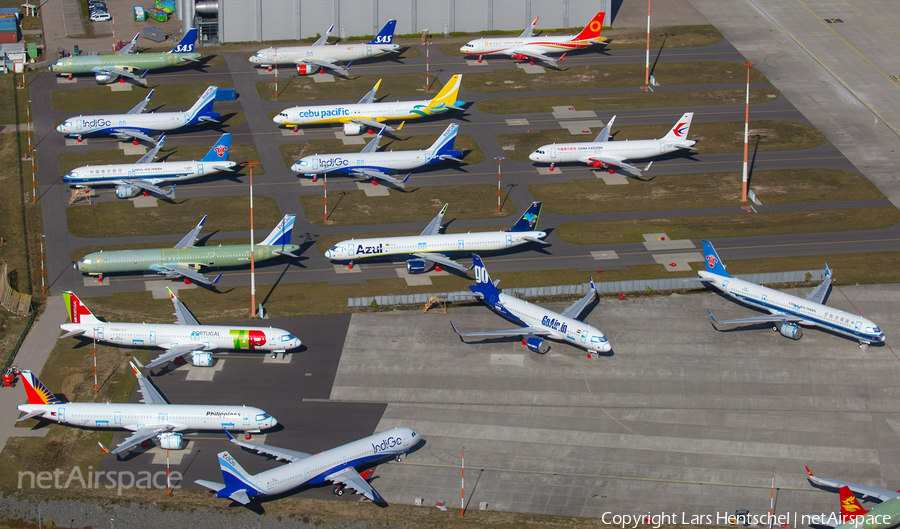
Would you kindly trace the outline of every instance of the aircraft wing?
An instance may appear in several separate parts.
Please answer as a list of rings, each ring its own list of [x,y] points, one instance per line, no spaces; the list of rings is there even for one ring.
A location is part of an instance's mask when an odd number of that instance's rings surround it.
[[[591,278],[591,291],[578,301],[566,309],[562,314],[564,316],[580,320],[579,317],[583,311],[593,299],[596,293],[596,289],[594,286],[593,280]]]
[[[205,214],[204,216],[195,228],[193,229],[180,240],[173,248],[188,248],[192,247],[198,238],[199,232],[200,232],[207,217]]]
[[[142,397],[140,402],[150,405],[165,405],[169,404],[163,396],[158,391],[141,373],[134,363],[130,363],[130,365],[137,378],[139,385],[139,391]]]
[[[535,26],[537,22],[539,17],[536,17],[532,23],[520,34],[519,38],[530,38],[532,35]]]
[[[154,88],[144,99],[133,108],[126,113],[129,114],[139,114],[143,112],[150,100],[155,90]]]
[[[168,193],[161,188],[152,184],[145,180],[137,179],[124,179],[123,181],[128,184],[139,188],[149,192],[157,194],[165,198],[171,191]]]
[[[113,134],[120,137],[131,138],[135,138],[151,143],[155,143],[156,140],[144,133],[138,130],[132,129],[114,129]]]
[[[165,134],[162,134],[156,142],[156,145],[149,151],[140,158],[136,163],[139,164],[143,164],[152,162],[155,158],[163,144],[165,140]]]
[[[543,336],[548,336],[551,334],[549,331],[532,327],[525,327],[516,329],[502,330],[486,331],[463,333],[459,333],[459,337],[492,337],[515,336],[528,336],[532,335]]]
[[[382,137],[385,129],[382,127],[378,134],[359,152],[363,153],[367,153],[376,152],[378,148],[380,140]]]
[[[380,171],[372,169],[365,169],[360,168],[352,170],[353,174],[367,178],[377,178],[394,184],[398,186],[403,183],[408,179],[409,175],[402,181],[388,175]]]
[[[515,49],[507,50],[503,51],[503,53],[510,56],[517,55],[523,55],[532,58],[547,62],[556,63],[557,59],[537,52],[526,48],[523,49]]]
[[[347,72],[346,68],[336,65],[333,61],[325,59],[317,59],[301,58],[294,61],[295,64],[308,64],[318,66],[319,68],[338,71],[339,72],[346,73]]]
[[[832,281],[832,270],[826,265],[826,275],[824,281],[814,289],[806,299],[813,302],[823,304],[826,302],[829,291]]]
[[[174,305],[175,310],[174,314],[177,318],[176,324],[181,325],[201,325],[198,321],[184,305],[167,286],[167,291]]]
[[[439,213],[420,234],[422,236],[433,235],[440,234],[441,224],[443,216],[444,215],[449,204],[445,204],[441,211]]]
[[[130,53],[137,41],[140,35],[139,31],[130,42],[115,53],[115,55],[125,55]]]
[[[622,159],[615,157],[593,155],[583,159],[583,163],[596,162],[600,162],[625,169],[633,172],[639,174],[644,170],[649,169],[649,165],[643,170],[635,166],[623,162]]]
[[[391,132],[396,132],[398,129],[393,128],[383,123],[381,123],[375,120],[363,118],[352,118],[351,121],[352,122],[367,126],[372,128],[381,129],[385,129]]]
[[[616,117],[615,115],[610,118],[607,124],[594,140],[594,143],[611,141],[609,139],[610,135],[610,131]]]
[[[340,483],[354,490],[368,499],[374,502],[382,498],[357,471],[351,467],[347,467],[335,473],[326,476],[326,479],[335,483]]]
[[[890,490],[856,484],[848,482],[818,477],[812,474],[810,470],[806,467],[809,476],[808,478],[811,483],[816,486],[836,489],[846,486],[860,499],[867,500],[877,499],[883,502],[895,498],[900,497],[900,493]]]
[[[334,26],[333,23],[332,25],[327,32],[318,39],[312,46],[322,46],[326,44],[328,38],[331,34],[333,30]]]
[[[234,438],[227,430],[225,432],[231,442],[245,448],[256,451],[258,453],[274,456],[278,460],[284,460],[292,463],[310,457],[311,454],[276,447],[260,443],[255,443]]]
[[[466,267],[439,253],[417,253],[412,255],[435,263],[441,266],[458,270],[464,272],[468,272],[472,267]]]
[[[176,267],[166,268],[169,272],[174,273],[191,280],[206,285],[212,285],[216,283],[221,276],[221,274],[218,275],[215,280],[211,281],[203,275],[193,270],[193,269],[177,266]]]
[[[203,350],[206,345],[202,343],[190,343],[186,344],[181,344],[169,347],[162,346],[167,350],[155,359],[147,364],[145,368],[152,368],[167,362],[183,355],[194,351]]]
[[[108,66],[106,67],[102,67],[94,68],[93,70],[95,73],[104,72],[112,73],[121,76],[126,77],[138,81],[140,81],[143,77],[130,72],[123,67],[115,66]]]
[[[770,323],[795,322],[800,322],[804,321],[803,318],[787,314],[775,314],[728,320],[722,321],[716,320],[709,311],[714,323],[730,324],[745,323]]]
[[[358,104],[369,104],[374,101],[376,92],[380,85],[381,78],[376,84],[363,98],[359,100]]]
[[[127,438],[114,449],[110,451],[101,444],[101,448],[108,454],[117,454],[123,451],[161,434],[175,429],[170,425],[148,425],[135,431],[132,435]]]

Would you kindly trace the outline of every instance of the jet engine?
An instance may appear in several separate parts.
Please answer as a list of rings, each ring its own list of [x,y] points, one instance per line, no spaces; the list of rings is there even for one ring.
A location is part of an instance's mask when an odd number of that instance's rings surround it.
[[[515,55],[511,55],[511,58],[515,60],[525,60],[529,58],[526,55],[522,54],[513,54]]]
[[[343,131],[346,136],[354,136],[362,134],[364,129],[363,125],[356,123],[345,123],[343,126]]]
[[[182,435],[178,433],[173,433],[168,432],[160,434],[158,437],[159,443],[160,448],[165,449],[179,450],[182,449]]]
[[[136,196],[142,192],[141,188],[132,185],[125,184],[116,186],[116,194],[118,198],[130,198]]]
[[[777,329],[780,334],[788,338],[795,340],[799,340],[802,336],[802,328],[795,324],[790,322],[782,322]]]
[[[538,336],[530,336],[523,340],[523,345],[524,345],[531,350],[540,354],[544,354],[548,352],[550,348],[550,346],[546,339]]]
[[[427,262],[423,259],[411,259],[406,261],[408,273],[413,274],[421,273],[425,272],[427,266]]]
[[[191,365],[199,367],[210,367],[213,361],[212,358],[212,353],[207,351],[194,351],[191,355]]]
[[[113,81],[118,76],[114,74],[107,72],[95,72],[95,78],[98,83],[108,83]]]
[[[307,64],[303,64],[298,64],[297,67],[298,74],[301,75],[313,74],[317,72],[320,68],[320,67],[316,65]]]

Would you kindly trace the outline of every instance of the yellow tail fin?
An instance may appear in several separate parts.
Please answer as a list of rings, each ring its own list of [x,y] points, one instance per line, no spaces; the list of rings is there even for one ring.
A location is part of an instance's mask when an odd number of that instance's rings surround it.
[[[437,107],[443,105],[453,105],[457,102],[457,97],[461,82],[462,74],[456,74],[451,77],[448,83],[444,85],[440,92],[429,102],[428,107],[431,108]]]

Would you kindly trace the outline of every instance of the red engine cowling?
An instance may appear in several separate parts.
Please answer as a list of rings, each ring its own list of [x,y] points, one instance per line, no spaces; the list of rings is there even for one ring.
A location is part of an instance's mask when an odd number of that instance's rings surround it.
[[[526,60],[528,57],[526,55],[520,54],[515,54],[510,57],[517,60]]]
[[[301,75],[313,74],[317,72],[320,68],[316,65],[302,64],[298,64],[297,67],[298,74]]]

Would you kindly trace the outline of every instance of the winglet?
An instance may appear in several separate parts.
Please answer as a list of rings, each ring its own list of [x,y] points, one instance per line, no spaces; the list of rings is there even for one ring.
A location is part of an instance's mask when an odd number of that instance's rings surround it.
[[[406,177],[401,181],[401,183],[405,183],[409,180],[411,173],[408,173]]]
[[[708,314],[710,315],[712,322],[713,323],[717,323],[717,321],[712,313],[710,309],[708,309]],[[810,475],[811,476],[812,476],[811,472]],[[808,469],[807,470],[809,473]]]
[[[139,370],[135,365],[133,362],[129,362],[129,364],[136,377],[140,378],[141,376],[141,374]]]
[[[815,477],[811,471],[809,470],[808,466],[803,467],[805,468],[809,476],[813,478]]]
[[[165,194],[170,195],[172,195],[173,194],[175,189],[177,185],[178,184],[173,184],[172,188]]]
[[[206,219],[207,219],[207,215],[204,215],[201,220],[198,224],[196,228],[201,231],[204,224]]]
[[[212,282],[213,285],[217,284],[222,275],[222,273],[219,273],[215,279]]]
[[[344,69],[345,71],[349,71],[350,66],[352,65],[353,61],[349,62]]]
[[[104,446],[99,442],[98,443],[98,444],[103,452],[106,454],[110,454],[110,453],[106,447]]]
[[[648,171],[651,166],[653,162],[651,161],[650,161],[647,166],[642,170],[644,171]]]
[[[589,276],[589,279],[592,291],[596,292],[596,288],[594,283],[592,277]]]
[[[560,57],[559,61],[560,61],[564,60],[565,56],[566,56],[567,52],[563,52],[565,53]]]
[[[149,71],[150,70],[145,70],[143,74],[140,77],[140,79],[145,79]]]
[[[448,321],[450,322],[451,328],[455,334],[459,335],[459,333],[456,329],[452,322],[452,320]]]
[[[166,289],[168,293],[170,298],[173,302],[177,299],[175,295],[169,287],[167,285]]]
[[[404,121],[397,127],[396,131],[400,131],[405,123],[405,121]]]
[[[223,428],[224,433],[225,433],[228,438],[229,441],[234,442],[235,440],[234,438],[227,429]]]

